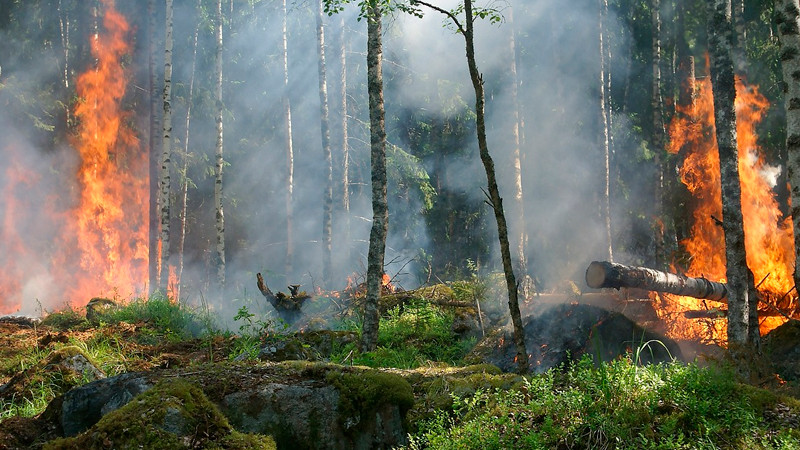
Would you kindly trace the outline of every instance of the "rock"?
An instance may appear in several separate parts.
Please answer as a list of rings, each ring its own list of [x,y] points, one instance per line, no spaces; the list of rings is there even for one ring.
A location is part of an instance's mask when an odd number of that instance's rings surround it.
[[[668,337],[643,328],[623,315],[594,306],[578,304],[561,304],[549,307],[540,314],[524,318],[525,339],[530,362],[529,371],[536,373],[541,373],[551,368],[580,359],[584,355],[590,355],[596,362],[607,361],[629,354],[641,363],[660,363],[682,358],[682,353],[677,343]],[[496,365],[504,371],[516,370],[514,359],[516,352],[513,342],[513,335],[509,327],[500,331],[488,334],[466,359],[471,363],[485,362]],[[647,344],[640,352],[636,350]]]
[[[102,314],[111,310],[117,307],[117,303],[110,299],[99,297],[94,297],[86,304],[86,318],[92,325],[98,325]]]
[[[157,383],[153,388],[138,396],[134,400],[106,415],[86,431],[74,437],[52,441],[46,445],[46,449],[141,448],[215,448],[238,449],[275,449],[275,442],[269,437],[243,434],[234,430],[227,420],[209,400],[198,386],[177,378],[166,378]]]
[[[763,348],[764,356],[770,360],[777,373],[786,381],[796,381],[800,380],[800,321],[796,320],[791,320],[774,329],[763,338]]]
[[[61,426],[65,436],[74,436],[84,431],[95,424],[105,415],[125,405],[137,395],[150,389],[152,385],[143,374],[135,373],[126,373],[117,376],[96,381],[71,390],[64,395],[60,418]]]
[[[353,372],[341,372],[333,366],[324,366],[318,375],[291,385],[277,382],[265,383],[244,391],[228,394],[222,399],[222,410],[235,428],[241,431],[272,435],[280,448],[353,449],[391,448],[406,443],[404,419],[406,413],[414,403],[410,385],[401,376],[370,370],[349,369]]]
[[[292,361],[283,363],[238,364],[201,366],[190,372],[167,370],[145,374],[129,373],[98,381],[72,390],[63,396],[59,419],[64,436],[95,435],[108,427],[102,423],[118,410],[146,402],[158,378],[161,384],[173,379],[182,379],[201,389],[209,401],[217,405],[232,427],[241,432],[273,436],[282,448],[366,449],[395,447],[406,443],[405,415],[415,402],[409,382],[399,375],[376,370],[302,361]],[[193,422],[180,407],[165,401],[165,408],[156,412],[157,419],[153,426],[166,433],[181,436]]]

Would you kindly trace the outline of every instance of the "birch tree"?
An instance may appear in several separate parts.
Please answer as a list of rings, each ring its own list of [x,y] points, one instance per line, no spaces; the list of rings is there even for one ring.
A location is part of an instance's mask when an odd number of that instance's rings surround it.
[[[320,117],[321,139],[325,169],[325,180],[323,192],[323,214],[322,247],[323,285],[327,287],[331,285],[332,269],[331,265],[332,241],[333,180],[333,169],[331,153],[328,100],[325,57],[325,36],[323,18],[323,0],[317,0],[317,28],[318,71],[320,106]]]
[[[216,133],[215,168],[215,180],[214,199],[216,223],[216,248],[217,282],[220,289],[224,289],[226,274],[225,245],[225,233],[223,203],[223,169],[224,165],[223,152],[223,101],[222,92],[223,70],[222,60],[223,48],[223,25],[222,0],[217,0],[216,9],[216,21],[215,25],[216,37],[215,67]]]
[[[794,276],[795,286],[800,286],[800,2],[796,0],[778,0],[776,4],[776,16],[781,48],[780,55],[783,77],[784,101],[786,112],[786,132],[787,168],[791,192],[791,213],[794,231],[795,249],[795,267]]]
[[[738,156],[735,107],[735,84],[733,68],[733,31],[730,0],[715,0],[709,4],[708,31],[711,62],[711,75],[715,115],[716,137],[719,151],[722,191],[722,208],[726,263],[726,274],[729,293],[727,329],[729,348],[736,359],[743,358],[742,350],[757,349],[759,342],[757,314],[757,297],[753,285],[753,277],[747,267],[741,201],[741,187],[738,168]]]
[[[286,243],[285,273],[288,278],[293,271],[294,247],[293,230],[294,226],[293,221],[294,162],[293,140],[292,133],[292,112],[289,91],[288,55],[287,22],[288,16],[287,5],[286,0],[282,0],[282,45],[284,81],[282,98],[284,116],[285,134],[286,176],[285,199],[286,223]]]
[[[168,287],[169,277],[170,234],[170,197],[171,181],[170,177],[172,120],[171,115],[172,61],[173,39],[173,0],[166,0],[164,62],[164,86],[162,95],[163,107],[162,143],[161,166],[159,181],[160,192],[159,203],[160,209],[161,253],[160,258],[161,262],[158,279],[158,287],[161,292],[166,295]]]
[[[605,23],[608,5],[606,0],[601,0],[600,7],[599,29],[600,79],[600,105],[601,123],[602,131],[600,137],[600,145],[603,153],[604,173],[603,197],[601,203],[601,217],[604,219],[606,239],[606,246],[605,250],[608,261],[613,261],[613,248],[611,214],[610,202],[611,190],[611,169],[610,136],[609,115],[606,106],[608,93],[606,89],[607,84],[606,80],[609,69],[606,54],[606,37]]]
[[[148,223],[149,235],[148,239],[149,243],[148,248],[149,258],[148,262],[150,291],[158,288],[160,284],[158,277],[160,266],[160,252],[158,246],[159,237],[158,216],[159,211],[158,202],[158,163],[159,159],[156,151],[158,140],[158,134],[157,130],[159,124],[157,87],[156,56],[156,41],[155,0],[148,0],[147,6],[148,14],[148,44],[149,96],[150,103],[148,151],[149,161],[148,165],[149,181],[149,218]]]
[[[374,0],[366,2],[367,12],[367,77],[369,104],[371,163],[371,183],[373,216],[370,234],[367,262],[367,290],[364,313],[361,347],[362,351],[370,351],[376,349],[379,324],[378,301],[381,293],[381,289],[388,223],[385,118],[382,69],[382,4]]]
[[[190,156],[189,148],[191,116],[192,112],[197,56],[197,52],[199,33],[201,21],[200,12],[201,4],[201,0],[197,0],[196,10],[198,15],[192,43],[192,59],[189,86],[187,94],[187,105],[184,128],[185,128],[183,155],[182,156],[183,162],[181,174],[181,201],[180,224],[177,247],[178,261],[177,260],[176,298],[180,300],[180,289],[184,266],[184,250],[187,227],[188,201],[188,193],[190,182],[188,175],[188,164]]]

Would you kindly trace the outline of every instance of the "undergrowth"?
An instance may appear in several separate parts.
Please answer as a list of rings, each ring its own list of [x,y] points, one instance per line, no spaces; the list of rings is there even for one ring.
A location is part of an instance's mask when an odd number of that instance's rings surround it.
[[[404,305],[391,308],[380,320],[376,351],[359,353],[355,343],[340,347],[330,358],[332,362],[362,365],[372,367],[389,367],[405,369],[415,368],[434,362],[441,362],[453,365],[459,365],[462,359],[475,344],[475,338],[463,339],[452,330],[454,315],[439,308],[424,299],[413,299]],[[359,322],[348,323],[348,329],[360,332],[361,328]]]
[[[737,384],[733,370],[715,367],[701,368],[694,364],[675,363],[664,365],[637,366],[628,358],[596,366],[588,356],[566,369],[552,369],[544,374],[526,377],[520,388],[508,390],[479,390],[473,395],[454,397],[452,411],[438,411],[430,418],[419,423],[417,432],[410,436],[409,449],[460,449],[469,448],[492,449],[608,448],[613,449],[737,449],[741,448],[800,449],[800,432],[778,421],[765,419],[764,412],[780,402],[788,405],[795,416],[800,413],[800,402],[793,398],[777,396],[767,391]]]

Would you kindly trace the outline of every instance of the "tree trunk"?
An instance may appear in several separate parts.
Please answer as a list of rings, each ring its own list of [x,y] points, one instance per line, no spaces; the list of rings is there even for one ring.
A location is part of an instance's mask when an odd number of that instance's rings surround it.
[[[222,0],[217,0],[216,22],[215,83],[216,115],[216,128],[217,132],[215,158],[215,180],[214,201],[216,212],[216,252],[217,282],[220,290],[224,289],[226,272],[225,249],[225,236],[223,202],[223,109],[222,86],[223,77],[222,68],[223,32]]]
[[[796,0],[781,0],[777,2],[776,15],[781,47],[780,56],[782,67],[784,95],[784,101],[786,112],[786,134],[787,168],[791,193],[791,213],[794,229],[795,251],[796,260],[795,264],[794,281],[796,286],[800,286],[800,2]]]
[[[362,351],[370,351],[376,348],[379,323],[378,300],[380,296],[388,221],[386,159],[386,143],[382,69],[382,10],[377,2],[369,5],[367,21],[368,34],[367,39],[367,59],[370,126],[372,204],[373,218],[369,242],[367,276],[367,291],[364,314],[361,345]]]
[[[613,261],[612,226],[610,204],[611,166],[609,140],[609,127],[608,112],[606,108],[607,99],[606,84],[607,68],[606,54],[604,46],[605,32],[605,22],[608,4],[606,0],[601,0],[599,26],[600,75],[600,98],[601,120],[602,131],[601,136],[601,146],[603,153],[605,176],[603,189],[603,193],[601,217],[604,218],[606,239],[606,250],[608,260]]]
[[[741,188],[738,169],[738,157],[735,108],[734,103],[736,94],[732,60],[733,34],[730,0],[715,0],[709,7],[708,35],[711,60],[711,74],[715,114],[716,137],[720,158],[722,193],[723,224],[726,254],[726,273],[729,295],[728,332],[728,342],[731,347],[757,349],[759,343],[758,336],[758,322],[752,319],[757,315],[757,299],[754,291],[752,277],[746,263],[746,259],[741,202]]]
[[[341,183],[342,193],[341,204],[344,217],[344,246],[348,252],[352,252],[350,229],[350,173],[350,161],[348,135],[348,110],[347,87],[347,43],[344,16],[340,16],[340,27],[341,27],[339,55],[340,61],[340,83],[341,89],[340,93],[341,117],[341,133],[342,139],[341,143],[342,157],[342,178]],[[348,258],[348,262],[352,259]]]
[[[514,330],[514,339],[517,352],[516,359],[519,373],[524,373],[528,372],[528,357],[525,347],[524,334],[518,302],[518,288],[513,268],[505,216],[494,169],[494,163],[488,149],[485,124],[485,101],[482,76],[477,67],[474,48],[474,35],[473,31],[474,19],[471,0],[465,0],[466,28],[464,34],[466,45],[466,53],[470,76],[476,96],[476,117],[479,151],[486,173],[490,200],[496,219],[509,301],[509,307]]]
[[[323,215],[322,246],[323,286],[327,288],[332,284],[332,265],[331,261],[332,245],[332,221],[333,199],[333,170],[330,140],[329,115],[325,57],[325,46],[322,0],[317,0],[317,38],[320,109],[321,139],[325,167],[325,180],[323,194]]]
[[[149,93],[150,105],[148,154],[149,158],[149,218],[148,222],[149,236],[148,252],[149,256],[148,266],[149,270],[149,289],[151,293],[158,288],[160,284],[158,275],[160,267],[160,260],[158,215],[159,211],[158,202],[158,165],[159,159],[156,151],[158,140],[158,134],[157,130],[159,124],[157,87],[156,56],[156,49],[155,0],[148,0],[147,6],[148,12],[148,37]]]
[[[160,198],[159,202],[160,210],[161,248],[161,266],[159,272],[159,282],[158,287],[162,294],[167,295],[169,279],[170,233],[170,199],[171,181],[170,177],[172,120],[171,115],[171,105],[172,97],[171,93],[173,34],[173,0],[166,0],[164,62],[164,85],[162,97],[163,103],[163,112],[161,168],[159,181],[160,189]]]
[[[528,357],[525,346],[525,338],[518,301],[518,287],[514,271],[508,235],[508,228],[496,177],[493,160],[488,148],[485,119],[485,97],[482,76],[478,69],[475,56],[474,43],[474,19],[471,0],[464,0],[464,9],[466,25],[462,26],[457,17],[451,12],[427,2],[418,0],[413,0],[412,4],[422,5],[445,15],[453,22],[457,29],[464,37],[467,62],[470,76],[476,99],[476,125],[480,157],[486,173],[488,188],[488,197],[496,219],[502,262],[508,294],[508,303],[514,331],[514,340],[517,353],[515,358],[519,373],[526,373],[528,369]]]
[[[592,288],[636,288],[704,299],[723,301],[727,298],[727,286],[723,283],[714,282],[703,278],[694,278],[643,267],[628,266],[604,261],[592,261],[586,271],[586,281],[588,286]]]
[[[745,0],[732,0],[732,16],[735,30],[733,52],[735,73],[740,74],[745,74],[747,65],[745,48],[746,38],[746,29],[744,17],[745,5]]]
[[[177,253],[178,257],[177,266],[177,272],[175,292],[176,299],[180,301],[180,293],[181,283],[184,266],[184,250],[187,225],[189,180],[188,175],[189,149],[190,127],[197,57],[198,40],[201,21],[201,0],[197,0],[197,23],[195,28],[192,46],[192,60],[189,87],[187,95],[187,106],[185,122],[185,134],[184,138],[183,161],[181,176],[181,198],[180,227],[177,246]]]
[[[660,0],[652,0],[651,11],[652,38],[651,42],[652,58],[652,70],[651,103],[653,124],[652,141],[652,149],[655,155],[656,174],[655,187],[654,209],[653,213],[655,222],[653,228],[655,236],[655,250],[654,259],[658,267],[666,266],[669,262],[667,257],[665,245],[664,227],[658,224],[664,220],[664,202],[665,182],[664,178],[665,168],[665,132],[663,116],[663,104],[661,92],[662,79],[661,74],[661,33]]]
[[[285,277],[290,277],[293,271],[294,250],[293,225],[294,158],[293,151],[292,122],[291,105],[289,93],[288,53],[287,30],[287,20],[288,14],[286,0],[283,0],[282,5],[283,10],[282,21],[283,66],[284,72],[283,101],[285,128],[286,164],[286,195],[285,199],[286,221],[286,236],[287,242],[285,264]]]
[[[517,264],[517,271],[523,281],[522,286],[523,297],[528,298],[534,289],[533,277],[530,276],[526,252],[528,237],[525,226],[526,222],[525,217],[523,184],[522,179],[522,164],[520,127],[520,112],[518,94],[519,80],[517,70],[517,58],[515,28],[513,18],[513,8],[510,4],[506,17],[509,27],[510,76],[511,80],[510,93],[512,100],[512,114],[511,127],[513,151],[515,206],[516,211],[514,228],[516,228],[517,244],[516,256]]]
[[[694,59],[685,38],[685,30],[686,0],[678,3],[676,26],[677,30],[676,49],[677,69],[675,75],[677,79],[675,83],[678,87],[678,96],[675,113],[680,118],[689,119],[695,117],[694,111],[695,97],[695,80]],[[686,187],[677,177],[678,168],[682,167],[686,152],[686,148],[680,148],[671,160],[669,173],[670,199],[670,214],[666,214],[671,219],[675,242],[680,242],[689,237],[690,229],[689,216],[691,196]]]

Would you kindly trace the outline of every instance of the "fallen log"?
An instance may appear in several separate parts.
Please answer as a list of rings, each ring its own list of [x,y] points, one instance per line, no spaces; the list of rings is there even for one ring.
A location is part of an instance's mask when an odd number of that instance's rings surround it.
[[[586,282],[590,288],[639,288],[653,291],[664,292],[679,295],[725,302],[728,294],[727,285],[723,283],[714,282],[704,278],[694,278],[643,267],[630,266],[604,261],[592,261],[586,271]]]

